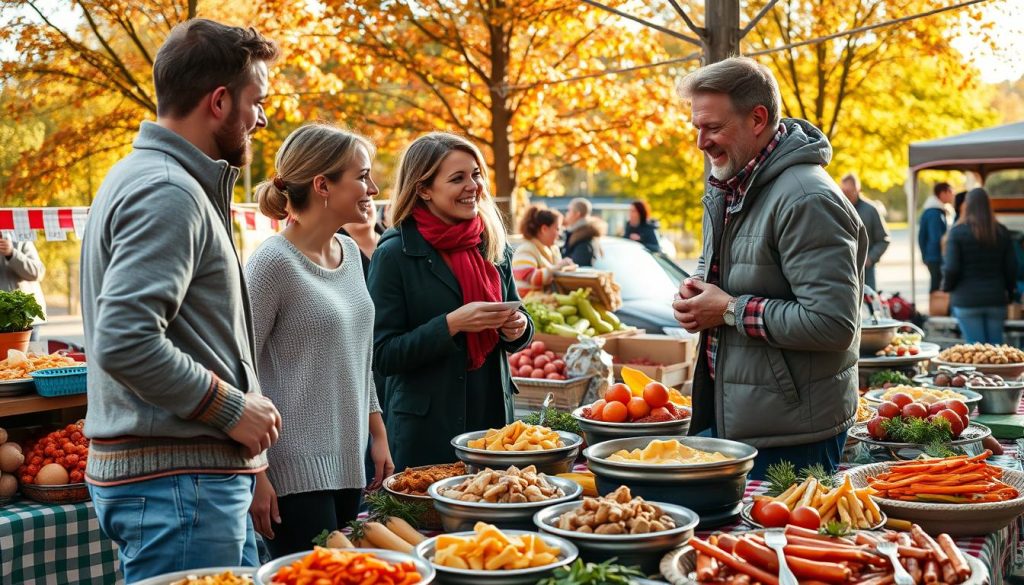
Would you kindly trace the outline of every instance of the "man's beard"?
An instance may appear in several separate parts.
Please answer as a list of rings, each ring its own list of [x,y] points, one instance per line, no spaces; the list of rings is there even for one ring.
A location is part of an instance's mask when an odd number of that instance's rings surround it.
[[[712,165],[711,173],[718,181],[726,181],[736,175],[739,170],[735,168],[735,164],[731,159],[727,159],[728,161],[725,165],[721,166]]]
[[[252,155],[247,131],[239,124],[240,110],[234,109],[222,127],[215,133],[214,138],[222,159],[227,161],[231,166],[240,167],[250,163]]]

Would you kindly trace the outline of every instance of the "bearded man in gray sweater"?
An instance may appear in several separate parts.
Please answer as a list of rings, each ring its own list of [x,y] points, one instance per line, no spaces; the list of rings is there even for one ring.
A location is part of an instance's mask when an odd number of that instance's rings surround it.
[[[262,105],[267,93],[267,63],[277,58],[277,46],[252,29],[225,26],[205,19],[194,19],[174,27],[153,63],[157,102],[157,123],[143,122],[132,152],[110,170],[93,203],[83,244],[81,266],[84,327],[89,358],[88,410],[84,432],[91,440],[86,477],[102,531],[117,544],[126,584],[167,572],[216,566],[255,566],[258,562],[252,526],[248,519],[255,474],[266,468],[265,450],[278,439],[280,416],[273,404],[262,395],[256,378],[252,321],[240,265],[231,235],[230,200],[239,167],[251,161],[250,135],[267,124]]]

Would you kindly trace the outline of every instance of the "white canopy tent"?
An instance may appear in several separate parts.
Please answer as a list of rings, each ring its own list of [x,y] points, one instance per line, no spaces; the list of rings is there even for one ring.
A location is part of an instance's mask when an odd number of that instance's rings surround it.
[[[911,244],[911,289],[916,292],[916,279],[915,268],[916,258],[917,174],[924,170],[956,170],[976,175],[980,184],[984,184],[986,177],[994,171],[1010,169],[1024,169],[1024,121],[975,131],[959,135],[935,140],[913,143],[909,147],[909,172],[905,188],[907,196]]]

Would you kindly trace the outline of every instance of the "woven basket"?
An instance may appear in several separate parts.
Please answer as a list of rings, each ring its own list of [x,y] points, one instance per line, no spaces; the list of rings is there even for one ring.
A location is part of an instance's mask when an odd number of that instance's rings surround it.
[[[925,531],[931,534],[947,533],[954,537],[984,535],[998,531],[1010,524],[1024,512],[1024,496],[1004,502],[988,502],[972,504],[957,504],[922,502],[913,502],[883,498],[872,495],[872,498],[890,518],[908,520],[920,525]],[[868,486],[867,477],[873,476],[889,471],[889,463],[878,463],[857,467],[847,472],[854,487],[860,489]],[[1005,469],[1001,480],[1024,494],[1024,472]]]
[[[514,377],[513,381],[520,392],[514,397],[518,407],[522,409],[536,410],[540,409],[547,394],[552,392],[554,396],[551,406],[564,411],[571,411],[579,406],[586,392],[591,376],[583,376],[566,380],[554,380]]]
[[[41,369],[30,373],[35,383],[37,392],[43,397],[56,397],[87,393],[87,366],[71,366],[66,367]]]
[[[85,483],[75,483],[63,485],[39,485],[31,484],[21,485],[20,489],[23,496],[36,502],[61,505],[87,501],[91,498]]]

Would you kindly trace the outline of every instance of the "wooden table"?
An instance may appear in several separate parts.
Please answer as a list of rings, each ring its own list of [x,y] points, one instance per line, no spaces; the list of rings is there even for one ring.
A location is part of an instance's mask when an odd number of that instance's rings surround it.
[[[43,412],[61,409],[85,406],[87,402],[87,394],[80,394],[60,397],[48,398],[33,393],[27,395],[14,397],[0,398],[0,418],[10,416]]]

